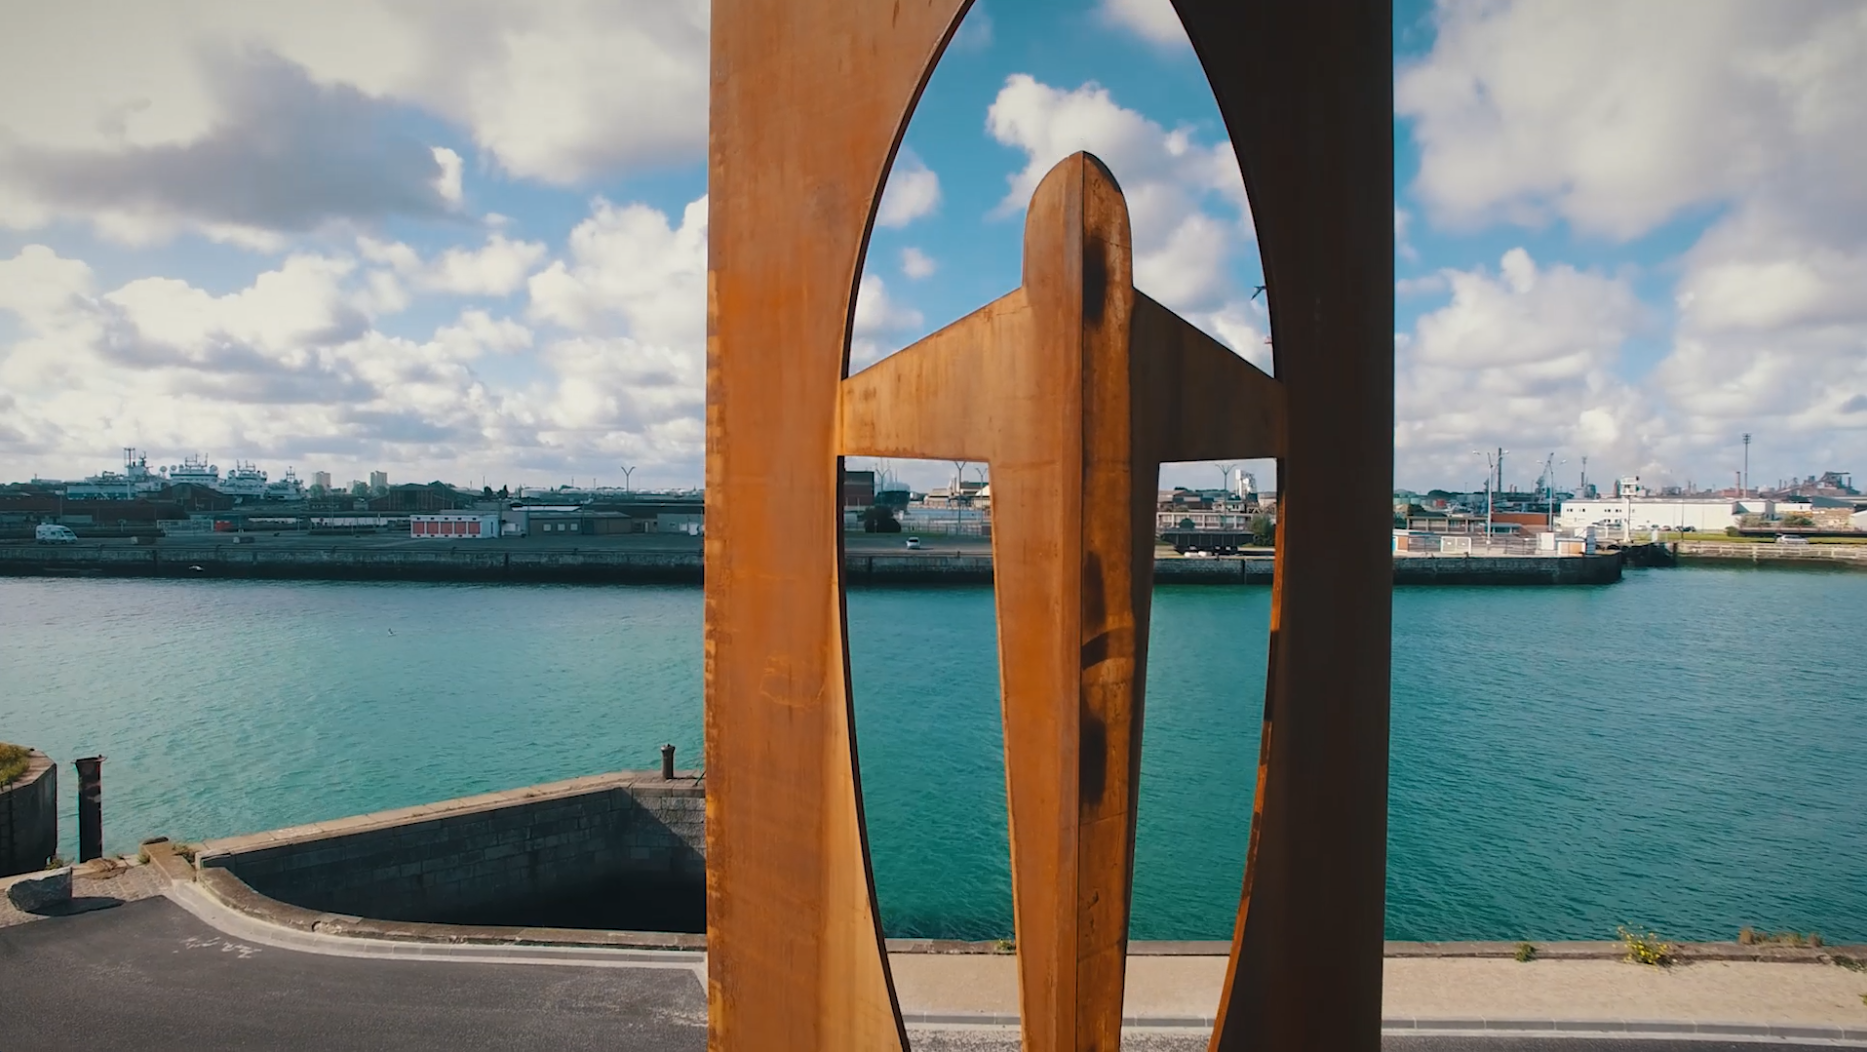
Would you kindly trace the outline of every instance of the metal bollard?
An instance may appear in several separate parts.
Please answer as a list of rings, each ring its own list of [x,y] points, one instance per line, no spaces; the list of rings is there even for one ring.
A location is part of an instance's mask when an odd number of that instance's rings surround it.
[[[672,780],[675,776],[674,758],[675,754],[675,746],[670,743],[661,746],[662,764],[662,776],[664,780]]]
[[[101,786],[101,765],[106,757],[100,756],[75,759],[74,764],[78,774],[78,815],[79,863],[102,857]]]

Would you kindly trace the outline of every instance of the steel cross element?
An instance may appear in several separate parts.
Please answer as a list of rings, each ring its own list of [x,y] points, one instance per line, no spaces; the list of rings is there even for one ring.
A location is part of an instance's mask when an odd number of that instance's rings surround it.
[[[990,461],[993,486],[993,546],[1021,1011],[1027,1050],[1114,1049],[1119,1045],[1128,928],[1159,466],[1163,461],[1279,457],[1284,453],[1284,396],[1277,382],[1133,287],[1129,219],[1121,189],[1099,159],[1079,152],[1054,166],[1034,192],[1024,232],[1023,287],[842,382],[841,454]]]

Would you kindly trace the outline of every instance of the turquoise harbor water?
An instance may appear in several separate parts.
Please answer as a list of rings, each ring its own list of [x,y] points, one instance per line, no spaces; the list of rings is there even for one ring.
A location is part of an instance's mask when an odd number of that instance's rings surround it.
[[[1633,573],[1615,587],[1404,589],[1396,593],[1388,927],[1390,938],[1602,938],[1624,921],[1685,938],[1729,938],[1743,923],[1867,941],[1867,574],[1692,569]],[[66,853],[75,849],[72,757],[103,752],[107,848],[118,852],[157,832],[185,839],[238,833],[625,767],[653,767],[665,739],[691,764],[700,747],[701,594],[697,588],[614,588],[0,579],[0,738],[44,747],[60,760]],[[860,745],[879,894],[890,933],[995,938],[1011,930],[991,596],[984,588],[853,590],[849,602]],[[1136,938],[1228,938],[1241,876],[1261,709],[1268,589],[1180,587],[1156,593],[1133,928]]]

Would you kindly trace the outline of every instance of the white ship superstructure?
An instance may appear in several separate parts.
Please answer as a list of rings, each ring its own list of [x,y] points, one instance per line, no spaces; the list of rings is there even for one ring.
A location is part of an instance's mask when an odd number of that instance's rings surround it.
[[[65,496],[72,500],[130,500],[158,493],[170,483],[159,473],[149,471],[146,458],[139,450],[126,447],[124,451],[124,469],[121,473],[108,471],[66,485]]]
[[[267,473],[257,468],[251,461],[236,461],[235,465],[217,487],[220,492],[237,498],[258,500],[265,498],[268,478]]]
[[[288,468],[281,479],[265,483],[264,499],[280,501],[299,501],[305,498],[304,487],[292,468]]]
[[[134,448],[125,448],[123,472],[106,471],[81,481],[64,484],[65,497],[75,500],[130,500],[155,496],[175,485],[193,485],[232,496],[243,502],[273,501],[296,502],[306,499],[305,487],[293,469],[288,468],[279,480],[270,480],[268,474],[251,461],[238,461],[223,479],[217,465],[209,463],[204,456],[187,455],[181,463],[156,470],[150,470],[145,455]]]
[[[205,457],[187,456],[181,464],[167,467],[164,471],[170,484],[174,485],[189,484],[215,489],[219,489],[221,481],[218,467],[206,462]]]

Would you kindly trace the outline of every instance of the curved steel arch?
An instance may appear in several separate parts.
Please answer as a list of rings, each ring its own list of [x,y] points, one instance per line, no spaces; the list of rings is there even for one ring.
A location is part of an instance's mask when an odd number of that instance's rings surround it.
[[[886,171],[917,100],[968,0],[714,0],[708,311],[706,693],[710,1041],[713,1048],[905,1049],[870,877],[854,743],[840,573],[840,454],[871,451],[934,453],[941,442],[999,439],[1015,413],[964,419],[940,393],[960,381],[1028,405],[1033,380],[963,367],[980,346],[1040,347],[1046,390],[1061,390],[1062,429],[1030,429],[1054,488],[1033,481],[1012,539],[996,538],[1025,1048],[1114,1048],[1119,1041],[1150,572],[1138,508],[1159,459],[1206,459],[1217,441],[1267,441],[1280,458],[1279,541],[1259,778],[1245,882],[1214,1048],[1373,1048],[1378,1043],[1385,846],[1393,392],[1391,14],[1387,1],[1331,5],[1175,0],[1225,117],[1253,205],[1273,315],[1278,378],[1261,381],[1204,355],[1211,343],[1129,286],[1125,204],[1101,165],[1079,156],[1047,177],[1028,215],[1024,287],[875,369],[843,381],[857,278]],[[1172,392],[1214,390],[1207,368],[1259,408],[1282,402],[1269,438],[1209,405],[1210,435]]]

